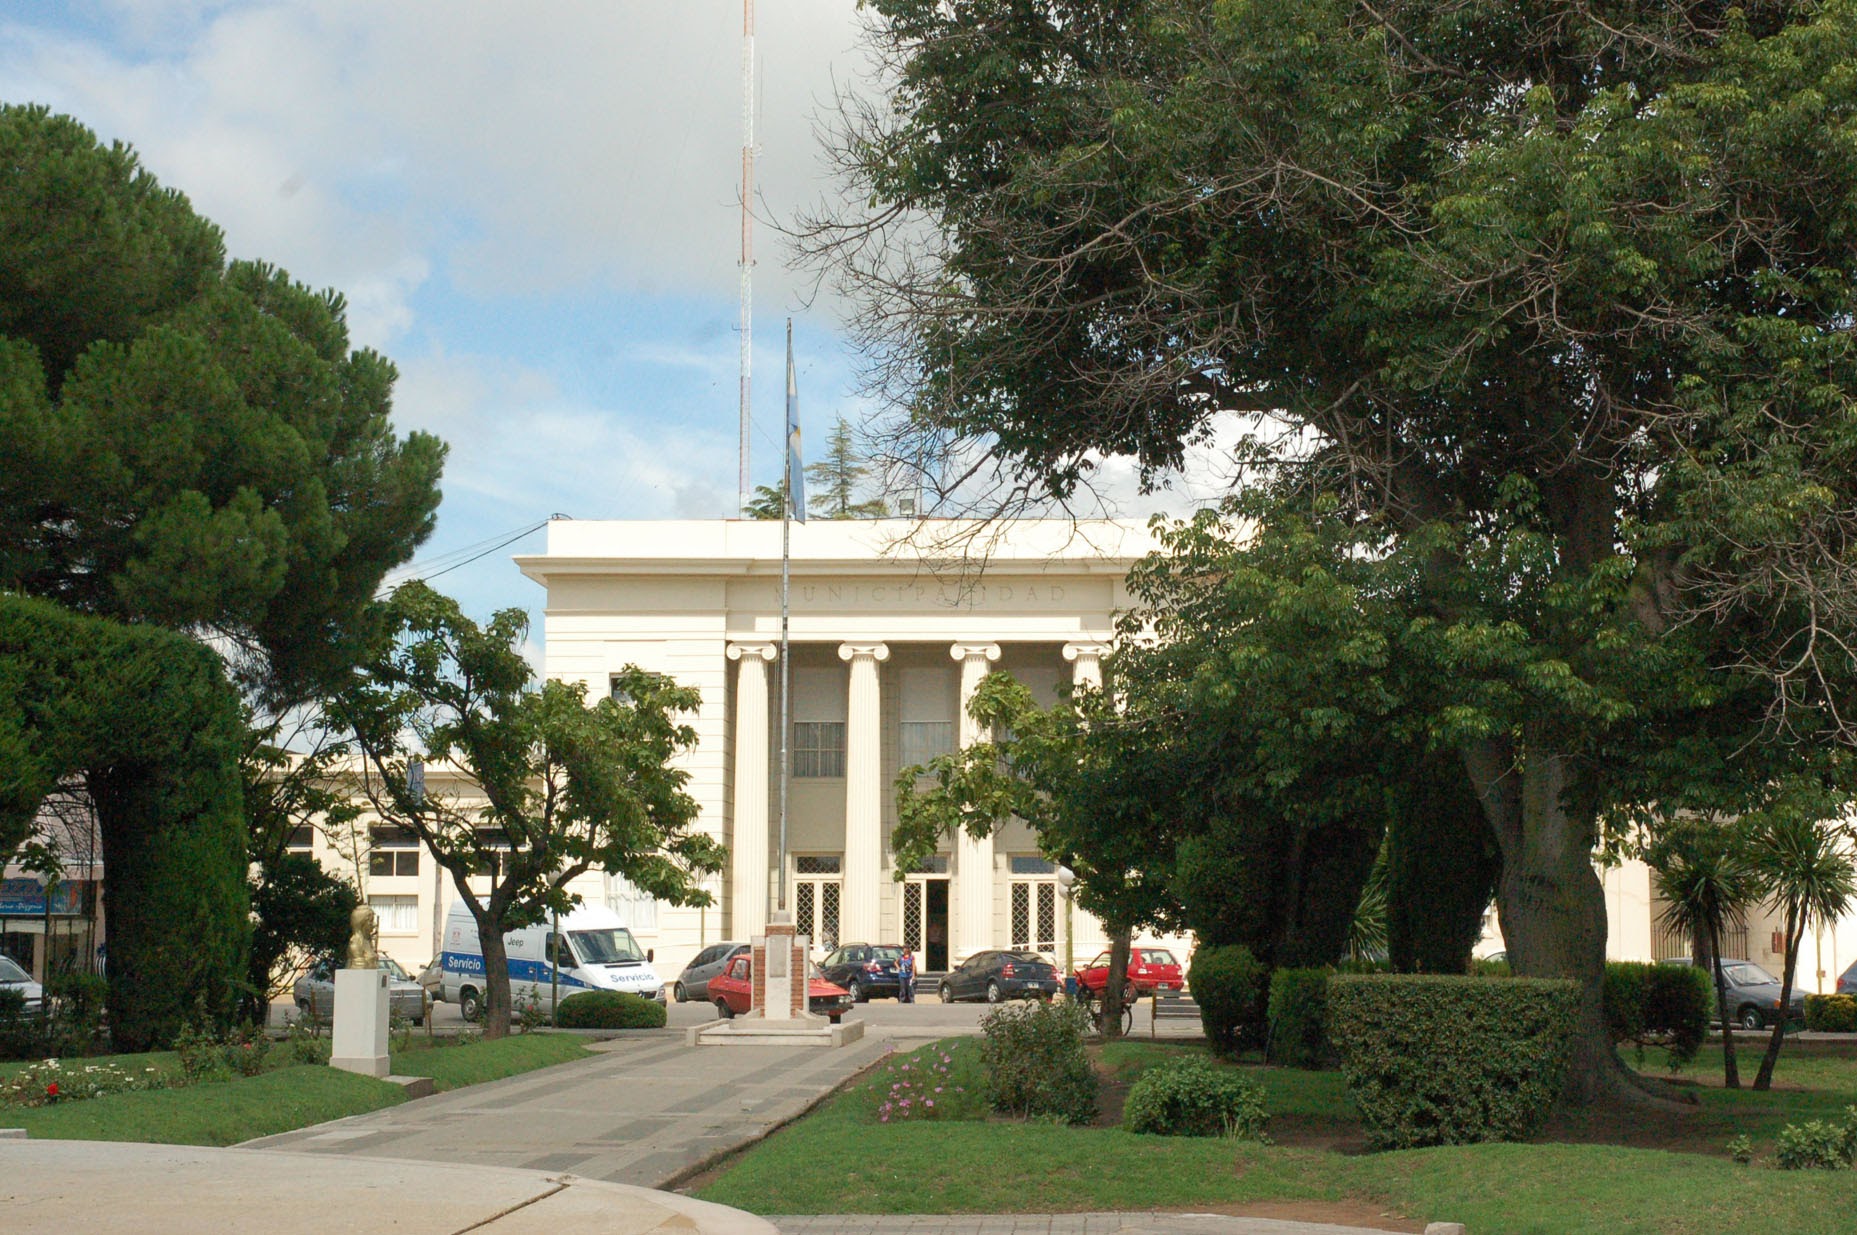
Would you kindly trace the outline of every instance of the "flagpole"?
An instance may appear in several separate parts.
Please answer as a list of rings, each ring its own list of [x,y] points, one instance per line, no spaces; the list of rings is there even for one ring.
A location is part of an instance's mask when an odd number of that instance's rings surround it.
[[[792,323],[789,317],[786,325],[788,392],[788,448],[785,453],[782,499],[781,622],[780,635],[781,687],[781,711],[777,875],[777,908],[787,911],[787,849],[790,778],[791,684],[790,639],[790,531],[794,489],[793,462],[796,427],[797,395],[792,352]]]

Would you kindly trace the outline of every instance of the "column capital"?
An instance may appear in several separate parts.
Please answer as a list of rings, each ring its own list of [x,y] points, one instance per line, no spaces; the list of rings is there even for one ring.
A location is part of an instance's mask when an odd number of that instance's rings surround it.
[[[1082,640],[1063,644],[1062,653],[1066,660],[1074,662],[1081,657],[1095,657],[1099,659],[1108,655],[1113,649],[1113,644],[1105,641]]]
[[[996,643],[955,643],[950,648],[951,658],[959,663],[976,658],[981,658],[990,663],[999,660],[1002,654],[1000,646]]]
[[[886,643],[878,642],[849,642],[839,645],[838,654],[841,659],[848,662],[860,657],[869,657],[879,662],[888,661],[891,651]]]
[[[762,660],[770,662],[778,657],[778,645],[771,642],[751,642],[745,641],[729,643],[726,649],[727,658],[731,660],[740,660],[745,656],[757,656]]]

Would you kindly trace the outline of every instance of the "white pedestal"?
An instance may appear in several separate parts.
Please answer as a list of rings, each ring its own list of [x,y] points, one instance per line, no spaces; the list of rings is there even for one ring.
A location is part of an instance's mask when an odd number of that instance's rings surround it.
[[[343,969],[336,971],[331,1066],[375,1077],[386,1077],[389,1073],[389,973],[383,969]]]

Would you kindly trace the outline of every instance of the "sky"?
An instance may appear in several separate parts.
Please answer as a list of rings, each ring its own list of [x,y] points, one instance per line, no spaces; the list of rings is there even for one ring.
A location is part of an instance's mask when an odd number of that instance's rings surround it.
[[[0,101],[43,103],[137,149],[144,165],[225,231],[229,255],[271,261],[302,282],[344,293],[353,344],[377,349],[396,363],[395,425],[432,431],[451,444],[437,529],[413,565],[426,574],[553,516],[632,519],[729,517],[737,509],[742,0],[550,0],[545,5],[463,0],[9,0],[0,13]],[[756,7],[756,236],[752,466],[756,484],[778,480],[784,417],[784,318],[793,317],[802,420],[815,447],[838,416],[862,426],[878,409],[859,394],[837,304],[788,267],[778,228],[831,190],[818,136],[841,89],[873,93],[855,0],[762,0]],[[476,616],[517,604],[539,615],[541,590],[514,570],[509,554],[542,550],[540,531],[433,579]],[[1184,508],[1216,491],[1217,482],[1183,477],[1160,498],[1137,498],[1127,471],[1110,463],[1108,491],[1126,498],[1113,514]]]

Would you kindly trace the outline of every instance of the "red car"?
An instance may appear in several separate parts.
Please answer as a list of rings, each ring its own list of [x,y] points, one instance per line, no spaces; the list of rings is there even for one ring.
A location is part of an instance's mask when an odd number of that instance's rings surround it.
[[[707,990],[710,1001],[715,1005],[721,1019],[727,1019],[751,1011],[751,955],[743,954],[732,959],[722,973],[709,980]],[[852,1004],[849,992],[815,975],[809,979],[807,1003],[810,1012],[826,1017],[836,1025]]]
[[[1124,1000],[1157,993],[1175,993],[1183,988],[1182,968],[1168,949],[1156,947],[1137,946],[1131,948],[1127,971],[1128,984],[1124,992]],[[1100,999],[1107,985],[1110,965],[1110,952],[1104,951],[1087,966],[1078,970],[1075,975],[1081,992],[1091,999]]]

